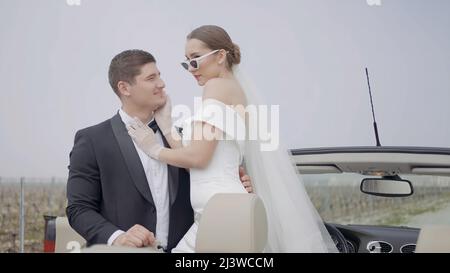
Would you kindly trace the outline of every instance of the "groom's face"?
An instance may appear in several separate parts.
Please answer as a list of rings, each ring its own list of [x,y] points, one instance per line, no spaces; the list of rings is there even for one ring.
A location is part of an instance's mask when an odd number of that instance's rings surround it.
[[[135,82],[128,85],[128,97],[131,102],[137,106],[141,108],[147,108],[155,110],[159,107],[165,103],[165,98],[164,91],[165,85],[164,81],[160,78],[160,72],[157,67],[155,62],[145,64],[141,68],[141,73],[135,77]]]

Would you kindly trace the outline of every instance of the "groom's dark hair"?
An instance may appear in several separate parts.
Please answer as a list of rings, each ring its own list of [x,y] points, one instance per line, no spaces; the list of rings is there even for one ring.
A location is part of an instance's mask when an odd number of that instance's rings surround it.
[[[109,75],[109,82],[112,88],[116,94],[120,97],[120,93],[118,89],[118,81],[124,81],[134,85],[135,82],[135,77],[141,73],[141,67],[148,63],[157,63],[153,55],[145,51],[137,49],[123,51],[115,56],[110,63],[108,77]]]

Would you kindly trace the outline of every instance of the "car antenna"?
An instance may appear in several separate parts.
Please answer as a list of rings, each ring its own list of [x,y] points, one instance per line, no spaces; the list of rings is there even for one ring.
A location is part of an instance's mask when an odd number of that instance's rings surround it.
[[[376,122],[374,109],[372,97],[370,83],[368,71],[367,67],[366,66],[365,71],[366,73],[368,86],[370,98],[371,108],[372,108],[373,124],[375,133],[376,141],[376,146],[379,147],[381,146],[378,133],[377,124]]]

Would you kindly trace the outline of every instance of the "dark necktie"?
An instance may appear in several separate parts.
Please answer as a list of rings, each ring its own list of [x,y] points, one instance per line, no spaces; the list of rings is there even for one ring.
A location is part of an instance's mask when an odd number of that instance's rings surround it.
[[[154,131],[155,134],[159,129],[159,128],[154,118],[149,124],[148,126]]]

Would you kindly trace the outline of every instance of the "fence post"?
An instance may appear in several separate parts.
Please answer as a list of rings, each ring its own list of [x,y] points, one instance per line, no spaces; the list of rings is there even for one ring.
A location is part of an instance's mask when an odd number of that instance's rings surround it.
[[[20,253],[24,253],[24,226],[25,222],[24,207],[24,177],[21,177],[20,182],[20,186],[21,190],[20,195],[20,236]]]

